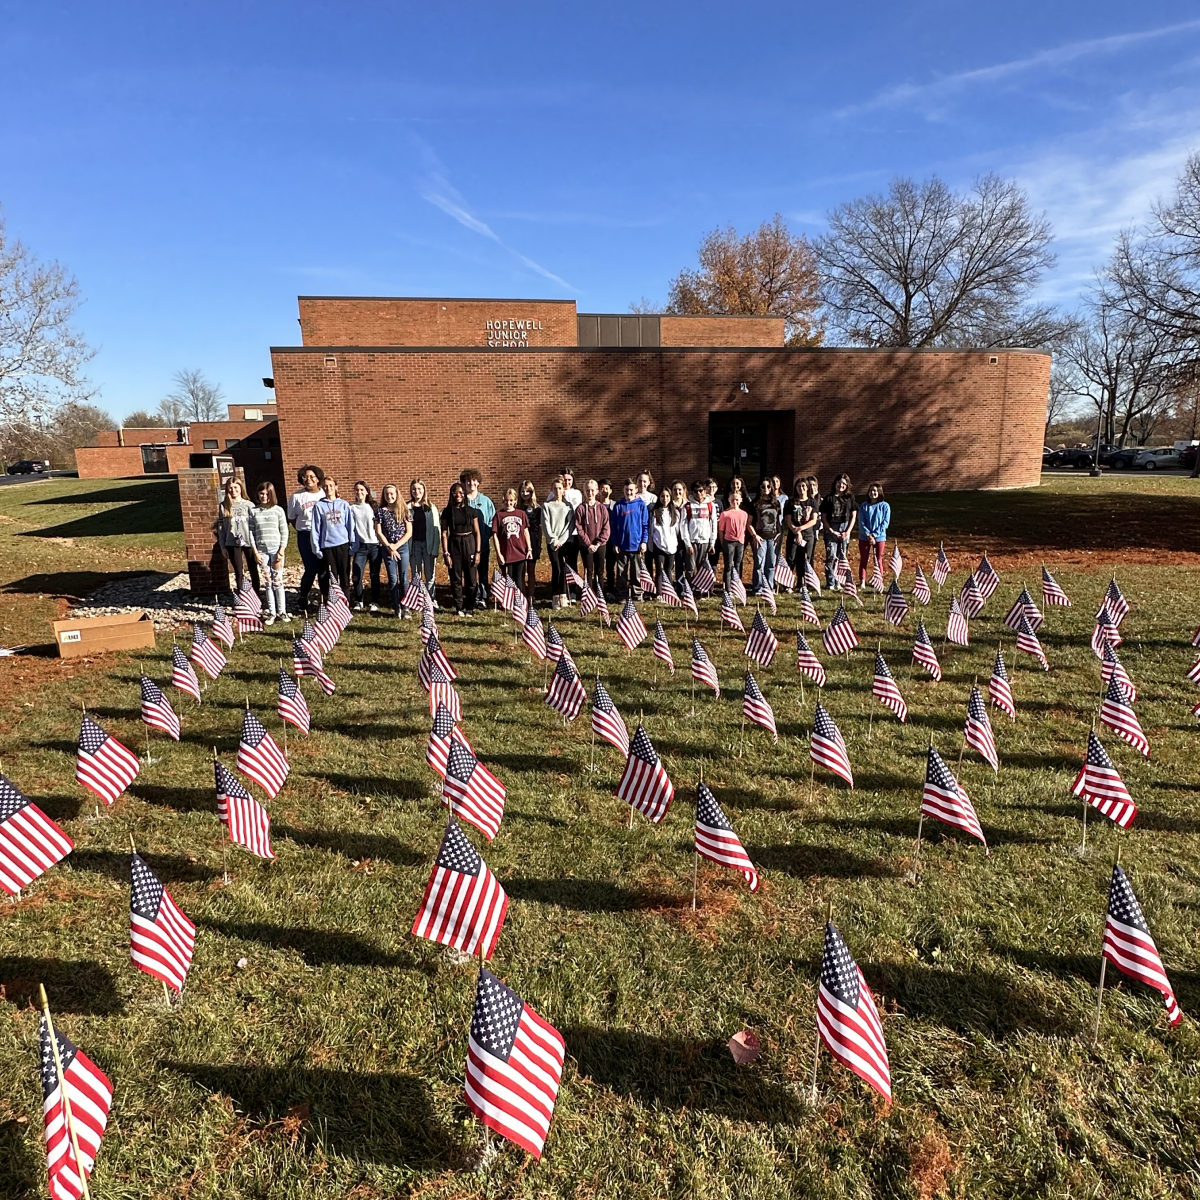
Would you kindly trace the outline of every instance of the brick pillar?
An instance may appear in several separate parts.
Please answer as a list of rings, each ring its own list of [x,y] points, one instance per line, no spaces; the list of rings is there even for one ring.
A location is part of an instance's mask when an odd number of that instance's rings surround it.
[[[190,591],[195,594],[214,596],[231,590],[229,566],[217,545],[215,527],[220,501],[218,474],[216,468],[190,468],[177,471],[183,521]],[[237,477],[245,490],[244,469],[237,467]]]

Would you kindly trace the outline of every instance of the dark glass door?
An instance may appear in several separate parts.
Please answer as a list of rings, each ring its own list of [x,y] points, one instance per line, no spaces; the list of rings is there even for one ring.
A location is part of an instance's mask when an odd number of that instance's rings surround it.
[[[749,492],[756,492],[766,470],[767,448],[767,418],[765,414],[730,413],[713,414],[709,417],[709,472],[723,492],[734,474],[741,475]]]

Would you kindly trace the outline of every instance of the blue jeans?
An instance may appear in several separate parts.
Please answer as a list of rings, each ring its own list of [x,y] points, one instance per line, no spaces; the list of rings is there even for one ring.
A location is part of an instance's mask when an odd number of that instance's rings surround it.
[[[828,532],[823,532],[823,538],[825,549],[825,565],[826,587],[832,588],[834,581],[834,573],[838,560],[846,560],[846,540],[831,537]]]
[[[370,571],[372,602],[378,603],[380,588],[380,570],[382,546],[377,543],[362,543],[354,555],[353,565],[354,591],[354,601],[360,604],[363,600],[364,584],[368,566]]]
[[[778,544],[774,539],[761,538],[754,550],[754,567],[751,588],[751,592],[756,594],[761,590],[764,580],[772,581],[777,558]]]
[[[393,611],[398,613],[401,609],[402,590],[406,588],[409,576],[409,551],[410,543],[406,542],[398,551],[399,558],[393,558],[391,552],[384,547],[382,551],[382,561],[386,570]]]

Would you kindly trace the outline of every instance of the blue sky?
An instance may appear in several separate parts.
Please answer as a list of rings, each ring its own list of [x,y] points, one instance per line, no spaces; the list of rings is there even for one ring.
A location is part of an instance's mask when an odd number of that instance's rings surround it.
[[[11,234],[75,272],[86,300],[77,324],[99,351],[90,372],[114,416],[157,403],[179,367],[200,367],[235,401],[261,401],[271,344],[297,344],[296,294],[467,295],[577,297],[581,311],[623,311],[637,298],[664,299],[668,278],[693,261],[700,236],[720,223],[748,230],[780,210],[796,230],[817,234],[831,205],[886,186],[891,176],[939,174],[958,186],[987,170],[1017,178],[1054,223],[1059,261],[1044,293],[1070,306],[1119,229],[1141,219],[1200,141],[1200,16],[1194,3],[917,3],[576,5],[521,3],[21,3],[0,2],[0,202]]]

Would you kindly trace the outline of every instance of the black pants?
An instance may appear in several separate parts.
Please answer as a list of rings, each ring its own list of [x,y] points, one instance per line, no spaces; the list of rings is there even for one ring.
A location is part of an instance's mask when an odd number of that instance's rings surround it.
[[[664,575],[674,584],[675,579],[674,572],[675,554],[655,547],[651,552],[653,559],[653,574],[656,586],[661,590],[661,581]]]
[[[336,579],[348,600],[352,593],[349,547],[348,543],[337,546],[327,547],[323,551],[326,568],[323,595],[328,602],[330,581]]]
[[[639,578],[638,565],[640,556],[637,551],[620,551],[616,570],[617,574],[617,580],[624,592],[624,598],[636,598],[639,588]]]
[[[595,584],[603,585],[603,579],[605,568],[606,548],[607,544],[602,544],[594,553],[587,545],[580,543],[580,551],[585,581],[590,588]]]
[[[724,585],[727,590],[734,575],[741,578],[745,546],[743,542],[726,541],[722,542],[722,551],[724,562]]]
[[[619,552],[615,544],[610,540],[605,549],[605,570],[606,588],[609,593],[614,592],[616,569],[619,557]]]
[[[562,595],[566,593],[564,563],[563,557],[566,545],[556,548],[547,541],[547,551],[551,567],[551,590],[552,596]]]
[[[487,589],[490,582],[490,563],[491,541],[490,534],[486,530],[483,542],[479,549],[480,558],[474,588],[480,603],[485,607],[487,603]],[[460,604],[455,607],[462,608]]]
[[[225,548],[233,565],[237,589],[241,590],[244,578],[248,571],[255,592],[260,591],[260,585],[257,558],[252,548],[235,546]]]
[[[526,560],[518,560],[513,562],[505,562],[503,565],[503,572],[512,582],[519,589],[520,589],[525,577]]]
[[[697,563],[696,554],[693,547],[685,545],[681,540],[675,558],[675,577],[676,581],[685,576],[689,577],[694,573]]]
[[[478,579],[474,558],[476,547],[474,533],[458,535],[451,534],[448,538],[448,548],[451,562],[449,570],[452,592],[456,611],[472,612],[475,608]]]

